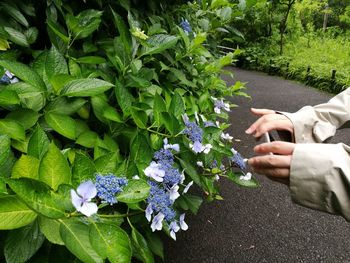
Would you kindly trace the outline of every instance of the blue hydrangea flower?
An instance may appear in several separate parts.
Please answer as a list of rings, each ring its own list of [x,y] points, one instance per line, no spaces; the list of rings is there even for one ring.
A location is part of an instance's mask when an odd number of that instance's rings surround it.
[[[19,81],[18,78],[15,77],[10,71],[6,70],[4,75],[0,78],[0,84],[8,84],[15,83]]]
[[[183,19],[180,23],[180,25],[184,31],[188,34],[192,32],[192,29],[190,24],[187,19]]]
[[[235,150],[233,157],[230,157],[229,160],[234,163],[234,165],[238,167],[239,169],[244,170],[246,169],[246,165],[245,161],[241,155],[241,154],[236,151]]]
[[[174,157],[172,153],[169,149],[161,149],[154,153],[154,159],[157,160],[158,163],[161,164],[161,169],[165,170],[171,167],[174,163]]]
[[[94,214],[97,213],[98,209],[97,205],[95,203],[91,202],[91,199],[95,197],[97,193],[97,190],[95,186],[92,181],[87,181],[82,183],[78,186],[78,187],[76,191],[72,189],[71,192],[71,201],[73,205],[76,209],[79,212],[89,217]]]
[[[194,122],[189,121],[185,121],[186,129],[182,132],[187,135],[188,135],[190,140],[194,143],[197,142],[201,143],[203,138],[203,130]]]
[[[216,127],[216,125],[211,121],[205,121],[204,123],[204,127]]]
[[[97,174],[96,177],[96,181],[95,185],[97,190],[97,195],[102,201],[103,202],[111,204],[111,205],[117,203],[117,200],[115,196],[117,194],[123,190],[122,188],[127,185],[128,181],[125,177],[118,177],[113,174],[103,175]]]
[[[170,167],[166,170],[165,171],[165,175],[163,179],[163,182],[166,187],[167,188],[171,188],[175,185],[180,184],[182,180],[182,176],[180,172],[177,168],[171,167]]]
[[[163,214],[166,221],[169,222],[173,221],[176,215],[176,213],[172,207],[173,203],[173,202],[170,198],[169,192],[167,191],[155,182],[151,181],[147,181],[151,187],[149,197],[147,198],[148,206],[146,210],[146,217],[149,218],[152,213],[157,214],[161,213]]]

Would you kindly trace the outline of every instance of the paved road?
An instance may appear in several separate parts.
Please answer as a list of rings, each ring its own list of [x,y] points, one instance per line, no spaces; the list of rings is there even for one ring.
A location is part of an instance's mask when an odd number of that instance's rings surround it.
[[[174,242],[169,239],[165,241],[166,262],[178,263],[207,262],[296,262],[350,262],[350,225],[343,218],[312,210],[293,204],[290,199],[288,187],[258,176],[262,186],[257,190],[242,189],[225,180],[221,180],[221,194],[226,200],[203,205],[197,216],[189,216],[187,220],[190,226],[189,230],[178,235],[178,241]],[[255,118],[249,114],[250,106],[269,108],[292,112],[296,111],[304,105],[314,105],[328,100],[331,95],[317,91],[299,84],[261,73],[232,68],[236,79],[247,83],[248,93],[252,96],[252,100],[241,98],[232,98],[232,102],[242,106],[233,110],[230,119],[232,125],[230,133],[242,142],[236,142],[235,146],[246,158],[253,154],[252,147],[257,143],[243,132]],[[350,143],[350,136],[346,136],[343,129],[336,140]],[[234,82],[224,77],[230,83]]]

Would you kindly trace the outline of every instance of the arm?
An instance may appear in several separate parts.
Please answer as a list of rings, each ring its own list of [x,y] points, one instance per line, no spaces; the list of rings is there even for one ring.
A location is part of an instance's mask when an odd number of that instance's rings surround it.
[[[337,95],[326,103],[314,106],[315,107],[306,106],[295,113],[291,113],[279,112],[284,115],[293,123],[294,129],[294,138],[296,143],[320,142],[324,141],[335,134],[336,130],[350,120],[350,87],[348,89]]]

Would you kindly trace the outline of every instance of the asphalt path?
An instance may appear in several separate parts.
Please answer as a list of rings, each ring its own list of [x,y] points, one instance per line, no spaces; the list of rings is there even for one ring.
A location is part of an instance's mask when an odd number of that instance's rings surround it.
[[[188,230],[177,235],[177,242],[166,238],[165,245],[165,262],[179,263],[202,262],[330,262],[350,262],[350,224],[341,217],[313,210],[295,204],[291,201],[288,187],[272,181],[260,175],[256,175],[261,184],[260,188],[254,190],[241,188],[224,179],[220,180],[221,194],[225,200],[204,204],[196,216],[187,215]],[[241,97],[232,97],[231,102],[240,106],[232,110],[230,117],[231,126],[228,132],[235,137],[234,147],[244,156],[249,157],[253,155],[253,147],[257,142],[245,134],[244,130],[257,118],[249,113],[249,107],[266,108],[289,112],[294,112],[305,105],[315,105],[327,101],[332,95],[318,91],[300,84],[262,73],[232,68],[236,80],[223,76],[229,84],[233,84],[235,80],[246,82],[247,91],[251,96],[252,100]],[[333,142],[339,142],[350,143],[350,130],[340,130]]]

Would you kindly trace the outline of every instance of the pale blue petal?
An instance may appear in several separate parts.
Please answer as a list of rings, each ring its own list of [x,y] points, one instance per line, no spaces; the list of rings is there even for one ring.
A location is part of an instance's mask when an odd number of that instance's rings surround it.
[[[84,182],[79,185],[77,189],[77,193],[83,198],[83,200],[89,201],[97,195],[97,190],[93,182],[89,180],[89,181]]]
[[[76,209],[77,210],[79,211],[82,205],[83,201],[81,197],[79,197],[75,190],[72,189],[71,192],[71,200],[73,205]]]
[[[97,213],[98,209],[97,205],[94,203],[90,202],[86,202],[81,206],[80,210],[77,210],[88,217],[90,217],[92,215]]]

